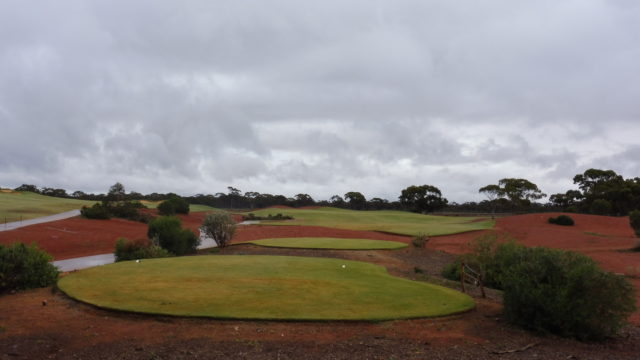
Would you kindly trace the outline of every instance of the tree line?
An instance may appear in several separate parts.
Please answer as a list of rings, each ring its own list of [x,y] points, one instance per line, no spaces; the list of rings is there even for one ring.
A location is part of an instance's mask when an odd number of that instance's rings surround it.
[[[443,195],[440,189],[432,185],[413,185],[401,190],[399,197],[394,201],[375,197],[368,199],[361,192],[351,191],[341,195],[333,195],[327,200],[316,200],[308,194],[300,193],[292,197],[250,191],[244,192],[232,186],[227,187],[227,192],[220,192],[213,194],[199,194],[183,197],[189,204],[199,204],[228,209],[256,209],[279,205],[295,207],[316,206],[328,206],[358,210],[405,210],[423,213],[441,212],[470,212],[493,213],[558,211],[588,213],[602,215],[623,216],[636,209],[640,209],[640,178],[625,179],[613,170],[590,169],[572,178],[578,189],[568,190],[564,193],[552,194],[546,202],[538,202],[547,196],[537,185],[526,179],[518,178],[508,178],[500,179],[497,184],[489,184],[478,189],[487,199],[479,202],[450,203]],[[108,200],[110,194],[89,194],[79,191],[68,194],[65,190],[46,187],[40,189],[34,185],[24,184],[14,189],[18,191],[28,191],[49,196],[99,201]],[[180,197],[174,193],[156,193],[146,194],[118,191],[120,200],[139,200],[160,201]]]

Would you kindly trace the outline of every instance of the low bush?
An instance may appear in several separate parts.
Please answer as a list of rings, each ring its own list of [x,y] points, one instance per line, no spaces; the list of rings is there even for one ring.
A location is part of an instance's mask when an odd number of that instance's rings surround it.
[[[461,277],[461,259],[459,256],[455,261],[445,266],[442,271],[441,274],[444,278],[455,281],[460,281]]]
[[[191,230],[182,228],[180,218],[163,216],[155,219],[149,223],[147,235],[149,239],[159,246],[175,255],[182,255],[195,253],[200,242],[199,238]]]
[[[417,248],[424,248],[429,240],[429,238],[426,234],[420,233],[418,234],[412,238],[412,245]]]
[[[459,258],[443,270],[443,276],[452,280],[460,280],[460,263],[465,260],[483,273],[485,286],[504,290],[504,309],[506,318],[511,322],[526,328],[542,332],[549,332],[582,340],[600,340],[613,335],[625,324],[627,318],[635,309],[635,296],[633,286],[623,277],[601,270],[593,260],[587,256],[572,252],[539,247],[535,248],[527,248],[513,241],[497,244],[495,236],[490,235],[477,239],[472,253]]]
[[[292,220],[295,218],[293,217],[288,215],[284,215],[280,213],[276,214],[277,215],[268,214],[266,217],[262,216],[257,216],[252,213],[247,214],[249,215],[243,215],[242,219],[245,221],[272,220],[276,221],[287,220]]]
[[[168,216],[173,215],[177,213],[182,214],[188,214],[190,210],[189,203],[185,199],[176,196],[164,201],[159,204],[157,208],[160,215]]]
[[[0,293],[16,290],[21,290],[33,288],[49,286],[55,283],[59,275],[58,269],[50,263],[52,259],[51,255],[33,245],[28,246],[23,243],[17,242],[8,246],[0,245]]]
[[[207,215],[202,225],[201,230],[206,235],[214,240],[219,247],[226,247],[235,233],[236,224],[230,214],[225,212],[217,212],[215,213],[211,213]]]
[[[83,206],[80,211],[82,216],[89,219],[98,219],[105,220],[111,218],[111,214],[108,208],[102,204],[97,203],[90,207]]]
[[[560,225],[565,226],[573,226],[575,223],[573,219],[569,216],[565,215],[560,215],[556,217],[549,217],[548,222],[552,224]]]
[[[523,327],[543,332],[551,332],[562,336],[573,337],[582,340],[601,340],[616,334],[625,323],[629,315],[635,311],[635,299],[634,288],[625,278],[600,269],[592,259],[584,255],[572,252],[543,248],[522,248],[518,253],[517,261],[513,261],[511,267],[503,273],[501,279],[504,290],[504,309],[507,320]]]
[[[640,210],[634,210],[629,213],[629,217],[630,225],[634,231],[637,237],[640,237]]]
[[[119,238],[116,243],[115,252],[114,254],[117,262],[121,261],[141,259],[154,258],[162,258],[171,256],[171,253],[159,246],[152,243],[150,240],[146,239],[129,240],[125,238]]]

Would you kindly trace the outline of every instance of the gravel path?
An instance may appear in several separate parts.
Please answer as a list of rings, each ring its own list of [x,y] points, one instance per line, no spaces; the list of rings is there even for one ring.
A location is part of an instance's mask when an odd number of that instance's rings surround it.
[[[81,215],[80,214],[80,210],[75,209],[77,210],[73,210],[61,213],[43,217],[15,222],[11,222],[0,224],[0,231],[5,231],[12,230],[23,227],[37,224],[61,220]]]

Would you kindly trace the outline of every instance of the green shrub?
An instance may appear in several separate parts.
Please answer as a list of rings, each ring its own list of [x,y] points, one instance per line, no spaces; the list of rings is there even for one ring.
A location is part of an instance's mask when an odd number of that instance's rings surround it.
[[[592,214],[599,215],[606,215],[610,214],[612,210],[612,206],[610,202],[608,200],[602,199],[597,199],[595,200],[594,200],[590,207],[590,211]]]
[[[560,225],[565,226],[572,226],[574,225],[574,221],[570,216],[564,215],[560,215],[557,217],[549,217],[548,222],[552,224]]]
[[[429,238],[426,234],[420,233],[418,234],[412,238],[412,245],[417,248],[424,248],[426,244],[429,240]]]
[[[280,213],[276,214],[277,215],[268,214],[266,217],[262,216],[257,216],[252,213],[248,213],[250,214],[244,215],[242,217],[243,221],[270,220],[278,221],[287,220],[292,220],[295,218],[293,217],[288,215],[284,215]]]
[[[200,230],[209,237],[213,239],[219,247],[226,247],[235,233],[236,224],[230,214],[225,212],[218,212],[214,213],[211,213],[207,215]]]
[[[184,199],[176,196],[171,198],[160,203],[157,208],[160,215],[168,216],[173,215],[177,213],[184,214],[188,214],[190,210],[188,202]]]
[[[23,243],[17,242],[7,246],[0,245],[0,293],[15,290],[21,290],[52,285],[56,282],[59,272],[57,268],[50,263],[52,259],[51,255],[33,245],[28,246]]]
[[[461,259],[459,256],[455,261],[445,266],[442,271],[441,274],[444,278],[455,281],[460,281],[461,277]]]
[[[199,238],[189,229],[182,229],[180,218],[162,216],[155,219],[149,223],[147,235],[154,243],[174,254],[179,256],[191,253],[195,253],[200,242]]]
[[[115,249],[115,254],[116,262],[130,260],[168,257],[172,255],[166,250],[157,245],[153,244],[150,240],[146,239],[129,240],[125,238],[118,238]]]
[[[111,214],[108,208],[102,204],[97,203],[90,207],[83,206],[80,211],[82,216],[89,219],[111,219]]]
[[[640,237],[640,210],[635,210],[630,212],[629,217],[630,225],[633,229],[637,237]]]
[[[176,210],[174,204],[169,200],[167,200],[162,202],[157,206],[157,210],[160,215],[167,216],[175,215],[176,214]]]
[[[635,309],[635,296],[633,286],[623,277],[601,270],[593,260],[584,255],[572,252],[543,248],[528,248],[520,247],[512,255],[509,268],[501,270],[500,281],[504,289],[504,310],[507,319],[511,322],[536,331],[551,332],[562,336],[573,337],[583,340],[600,340],[613,335],[625,324],[627,318]]]

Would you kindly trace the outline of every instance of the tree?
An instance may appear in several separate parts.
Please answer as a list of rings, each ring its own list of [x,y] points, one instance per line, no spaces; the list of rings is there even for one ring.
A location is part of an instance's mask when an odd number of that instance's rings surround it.
[[[495,185],[488,185],[479,189],[479,192],[485,195],[491,204],[492,212],[493,213],[495,213],[495,208],[496,206],[495,201],[496,199],[504,197],[505,193],[504,195],[503,189],[499,186],[494,184]]]
[[[513,204],[518,207],[526,207],[530,205],[532,200],[537,200],[546,196],[537,186],[537,185],[525,179],[515,178],[505,178],[500,180],[497,185],[493,184],[480,188],[480,192],[488,196],[492,197],[494,201],[505,196]]]
[[[201,227],[201,231],[208,237],[212,238],[220,248],[227,246],[235,232],[236,224],[230,214],[225,212],[217,212],[215,213],[211,213],[207,215]]]
[[[640,210],[633,210],[635,211],[631,211],[629,215],[630,225],[634,231],[637,237],[640,237]]]
[[[448,203],[447,199],[442,197],[442,193],[437,187],[430,185],[417,186],[413,185],[402,190],[399,198],[402,205],[411,211],[424,213],[425,212],[432,212],[443,207]]]
[[[358,192],[346,192],[348,193],[344,194],[344,199],[346,199],[350,208],[353,209],[357,210],[361,210],[365,208],[367,202],[365,197],[362,193]]]
[[[592,169],[586,170],[583,174],[579,174],[574,177],[574,183],[578,185],[582,192],[581,211],[591,211],[594,205],[597,200],[604,200],[611,204],[607,214],[616,215],[623,215],[636,208],[640,207],[640,179],[637,178],[625,180],[622,176],[611,170]],[[601,207],[602,202],[595,207],[601,209],[606,209]]]
[[[314,200],[310,195],[301,193],[296,195],[295,196],[294,203],[296,207],[309,206],[316,204]]]
[[[111,201],[123,201],[126,195],[125,189],[123,185],[121,183],[117,182],[117,183],[111,186],[107,195],[107,199]]]
[[[38,190],[37,186],[28,184],[22,184],[22,185],[14,189],[16,191],[23,192],[27,191],[26,192],[40,193],[39,188]]]
[[[368,203],[368,207],[372,209],[379,210],[384,209],[388,207],[389,201],[385,199],[375,197],[371,199],[370,199]]]
[[[330,202],[332,206],[337,207],[343,207],[345,203],[344,199],[340,196],[338,195],[334,195],[330,198]]]

